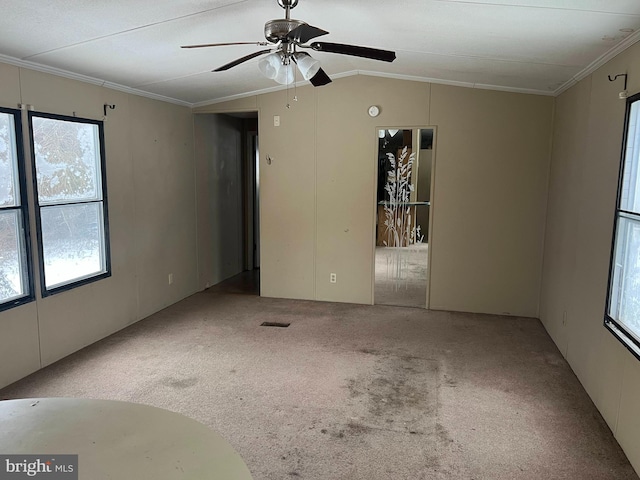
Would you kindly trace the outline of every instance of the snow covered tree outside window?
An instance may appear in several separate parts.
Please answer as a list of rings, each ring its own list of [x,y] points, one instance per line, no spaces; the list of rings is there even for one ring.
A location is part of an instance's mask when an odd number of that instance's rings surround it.
[[[34,114],[30,116],[31,122],[39,214],[39,236],[44,275],[43,292],[108,273],[108,248],[106,234],[106,211],[103,195],[102,175],[101,122],[49,115]]]
[[[622,177],[616,214],[616,227],[610,277],[609,294],[606,320],[611,327],[611,321],[615,322],[614,334],[626,336],[622,341],[630,341],[640,348],[640,95],[636,95],[628,100],[628,105],[625,142],[622,165]]]
[[[18,139],[16,130],[20,120],[19,111],[13,111],[6,109],[0,109],[0,308],[6,308],[18,304],[31,295],[30,288],[25,228],[26,206],[22,204],[21,185],[19,172],[24,160],[18,153],[18,146],[22,139]]]

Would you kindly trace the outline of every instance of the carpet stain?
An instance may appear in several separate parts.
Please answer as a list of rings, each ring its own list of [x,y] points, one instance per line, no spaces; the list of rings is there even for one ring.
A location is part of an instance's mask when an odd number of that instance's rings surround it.
[[[453,438],[447,429],[440,423],[436,423],[436,428],[437,440],[439,444],[442,449],[456,454],[460,454],[464,449],[463,444]]]
[[[173,388],[178,389],[184,389],[195,386],[200,380],[196,377],[191,377],[183,379],[179,379],[171,377],[164,377],[160,382],[162,385]]]
[[[399,411],[408,406],[417,406],[422,402],[421,393],[411,384],[407,383],[406,379],[402,378],[395,378],[377,377],[371,383],[372,387],[369,392],[372,403],[370,409],[371,413],[378,417],[386,417],[387,414]]]
[[[436,425],[436,432],[439,440],[444,443],[449,443],[453,442],[453,440],[449,435],[448,431],[447,430],[442,424],[438,423]]]
[[[379,355],[380,353],[378,350],[366,348],[362,348],[364,349],[360,349],[357,351],[364,354],[373,355]]]
[[[446,374],[443,375],[445,385],[452,388],[456,388],[458,384],[458,382],[457,381]]]
[[[304,471],[303,459],[303,451],[295,447],[281,456],[281,460],[286,462],[288,471],[287,475],[291,477],[300,477],[300,471]]]
[[[351,437],[355,437],[364,436],[370,434],[374,429],[366,425],[352,421],[351,421],[346,424],[340,427],[331,433],[331,437],[335,439],[342,439]],[[321,432],[326,433],[329,431],[326,429],[322,429]]]
[[[350,422],[346,425],[348,434],[353,435],[362,435],[370,433],[372,430],[372,428],[365,425],[354,422]]]
[[[431,433],[435,437],[434,426],[425,423],[427,419],[435,411],[437,399],[438,372],[437,363],[431,360],[412,356],[394,355],[390,353],[376,351],[373,368],[365,375],[355,378],[348,378],[345,385],[350,399],[364,410],[357,421],[351,421],[331,434],[333,437],[356,436],[362,437],[371,434],[374,429],[390,430],[411,435],[423,435]],[[372,354],[370,350],[362,349],[359,352]]]

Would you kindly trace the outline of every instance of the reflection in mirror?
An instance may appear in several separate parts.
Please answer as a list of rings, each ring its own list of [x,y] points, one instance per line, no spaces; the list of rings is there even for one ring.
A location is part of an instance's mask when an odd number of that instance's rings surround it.
[[[430,211],[433,138],[433,129],[399,129],[378,130],[378,175],[376,213],[376,239],[374,304],[381,304],[427,308],[427,301],[429,215]]]

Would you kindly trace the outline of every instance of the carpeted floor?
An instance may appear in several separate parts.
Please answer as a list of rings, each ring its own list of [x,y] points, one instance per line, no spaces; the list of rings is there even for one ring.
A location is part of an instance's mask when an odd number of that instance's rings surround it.
[[[256,480],[269,479],[463,479],[467,480],[638,479],[612,434],[537,319],[427,311],[419,309],[270,299],[241,294],[245,282],[236,280],[193,296],[0,391],[0,398],[68,396],[126,400],[166,408],[189,416],[219,431],[242,455]],[[292,322],[289,328],[261,327],[263,321]]]

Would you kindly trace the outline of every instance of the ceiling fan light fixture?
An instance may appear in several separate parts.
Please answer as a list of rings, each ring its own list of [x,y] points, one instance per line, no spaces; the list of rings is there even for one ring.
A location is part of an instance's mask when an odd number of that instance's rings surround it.
[[[299,70],[305,80],[309,80],[316,75],[320,69],[320,62],[311,57],[310,55],[304,52],[298,52],[294,54],[295,60]]]
[[[282,61],[280,56],[276,51],[262,58],[258,63],[258,67],[260,71],[266,78],[271,79],[275,79],[277,76],[282,65]]]
[[[258,67],[261,72],[266,78],[274,80],[278,83],[285,85],[288,85],[294,82],[295,78],[294,66],[290,63],[284,64],[282,55],[278,52],[274,52],[262,58],[258,63]]]
[[[290,11],[298,4],[299,0],[276,0],[285,11],[285,18],[266,21],[264,28],[265,41],[257,42],[232,42],[185,45],[181,48],[199,48],[220,46],[253,44],[266,47],[272,43],[271,47],[241,57],[217,68],[212,72],[224,72],[259,57],[258,68],[265,77],[284,85],[288,85],[296,81],[296,67],[300,72],[302,77],[316,87],[327,85],[333,81],[321,67],[320,63],[305,52],[297,52],[298,48],[308,48],[318,51],[353,56],[375,60],[390,62],[394,61],[396,57],[396,52],[368,47],[353,45],[322,42],[308,42],[329,32],[300,20],[291,19]],[[295,67],[292,62],[296,63]]]
[[[293,64],[290,63],[285,65],[285,64],[280,63],[277,74],[274,79],[278,84],[288,85],[294,82],[295,78],[295,73]]]

